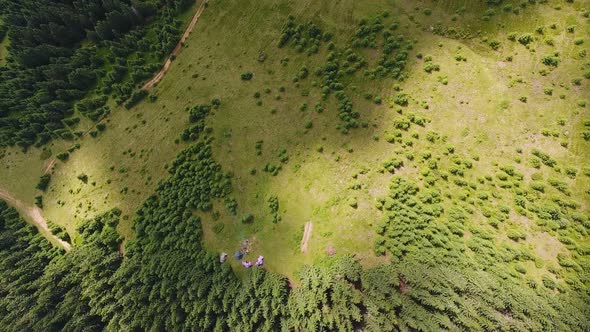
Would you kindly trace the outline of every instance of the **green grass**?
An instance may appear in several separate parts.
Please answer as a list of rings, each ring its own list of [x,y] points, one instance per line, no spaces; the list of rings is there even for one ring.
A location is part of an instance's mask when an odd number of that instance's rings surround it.
[[[562,166],[573,165],[579,169],[590,160],[590,146],[580,136],[584,120],[590,119],[590,108],[576,106],[580,99],[590,100],[587,78],[578,86],[570,84],[573,77],[582,76],[580,66],[589,60],[578,55],[589,44],[575,45],[574,40],[589,31],[588,21],[573,10],[581,8],[579,2],[558,10],[550,9],[558,3],[528,7],[517,14],[503,12],[500,6],[487,22],[480,19],[486,7],[470,1],[430,2],[416,10],[414,1],[396,2],[385,0],[324,2],[310,1],[224,1],[211,2],[164,79],[151,91],[159,97],[155,103],[144,102],[129,111],[118,107],[108,119],[106,131],[95,138],[85,136],[65,164],[59,161],[44,199],[46,218],[64,227],[73,235],[77,223],[118,206],[125,216],[119,232],[130,238],[134,211],[153,191],[159,181],[167,175],[164,166],[187,145],[174,143],[189,122],[185,108],[220,97],[223,105],[206,120],[214,135],[214,156],[224,169],[233,173],[234,196],[238,202],[238,214],[232,217],[219,201],[213,207],[218,214],[202,214],[205,244],[210,250],[233,253],[244,238],[253,241],[253,255],[264,254],[269,269],[293,277],[302,264],[315,262],[332,245],[338,254],[354,254],[367,267],[392,259],[374,255],[375,227],[383,217],[374,204],[388,193],[391,174],[380,172],[383,162],[396,155],[396,149],[414,153],[415,161],[404,160],[404,167],[395,172],[425,185],[424,164],[418,161],[423,151],[431,151],[443,171],[452,167],[451,156],[443,154],[446,145],[452,145],[460,158],[473,162],[473,168],[465,171],[464,181],[475,183],[486,175],[497,176],[499,165],[513,165],[525,178],[525,185],[536,170],[527,164],[534,147],[547,153]],[[347,89],[356,108],[370,125],[343,135],[335,127],[339,122],[335,97],[330,97],[323,113],[316,113],[313,106],[320,101],[319,89],[312,86],[315,69],[326,61],[325,45],[318,55],[309,56],[295,52],[292,47],[276,48],[282,25],[290,13],[303,23],[310,19],[335,35],[334,41],[340,48],[348,43],[360,19],[376,16],[386,10],[401,24],[398,32],[416,41],[407,66],[406,81],[370,80],[358,75]],[[556,241],[557,234],[510,212],[509,221],[493,229],[481,211],[504,203],[513,209],[513,194],[508,190],[500,190],[489,182],[474,189],[459,188],[450,181],[437,181],[436,189],[453,197],[442,201],[446,210],[457,204],[474,210],[466,226],[465,243],[480,224],[500,244],[531,251]],[[0,170],[0,177],[17,196],[31,203],[42,164],[35,149],[26,155],[14,152],[3,160],[10,160],[11,170]],[[409,111],[431,120],[424,128],[414,125],[402,137],[413,142],[411,148],[384,140],[400,115],[388,105],[396,94],[395,85],[411,97],[409,106],[402,109],[405,116]],[[587,215],[590,208],[588,197],[589,178],[579,173],[574,180],[543,165],[540,171],[546,181],[551,175],[567,183],[580,213]],[[535,38],[553,38],[554,46],[537,41],[528,48],[507,39],[510,32],[535,34],[534,27],[556,23],[558,28]],[[542,57],[559,49],[560,64],[545,76],[540,75]],[[472,37],[455,39],[433,34],[430,27],[440,23]],[[262,170],[267,163],[280,165],[278,153],[285,148],[289,159],[275,177]],[[298,250],[305,222],[315,224],[306,255]],[[556,255],[567,248],[534,251],[539,259],[557,265]],[[280,221],[273,225],[268,197],[278,196]],[[425,73],[423,60],[415,55],[430,55],[441,71]],[[311,74],[296,87],[291,80],[304,64]],[[512,229],[528,233],[527,239],[515,243],[506,236]],[[433,144],[425,140],[428,131],[436,131],[447,141]],[[546,267],[538,269],[528,263],[522,264],[540,281]],[[362,98],[365,92],[384,98],[381,106]],[[541,134],[544,127],[560,132],[558,138]],[[239,79],[243,72],[253,72],[253,80],[245,82]],[[245,225],[239,220],[251,212],[254,222]],[[476,198],[483,192],[498,193],[498,197]],[[89,176],[88,185],[75,178],[82,173]],[[498,51],[489,46],[490,39],[501,42]],[[462,5],[466,10],[453,22],[452,17]],[[574,24],[579,28],[572,35],[563,29]],[[375,59],[375,51],[362,51],[367,59]],[[263,141],[261,155],[256,154],[257,141]],[[463,204],[459,198],[465,190],[470,196]],[[359,206],[352,208],[348,198],[355,197]],[[263,63],[257,61],[261,52],[268,56]],[[426,6],[433,11],[429,16],[422,13]],[[301,104],[308,103],[308,111],[300,111]],[[546,184],[551,195],[560,193]],[[545,87],[553,88],[552,96],[545,93]],[[289,57],[288,67],[279,63]],[[467,61],[455,60],[458,53]],[[420,138],[410,138],[414,131]],[[526,104],[518,99],[527,96]],[[59,144],[52,148],[55,156]]]
[[[0,42],[0,66],[2,66],[6,64],[6,58],[8,54],[7,48],[9,43],[9,41],[7,37],[6,37],[1,41]]]

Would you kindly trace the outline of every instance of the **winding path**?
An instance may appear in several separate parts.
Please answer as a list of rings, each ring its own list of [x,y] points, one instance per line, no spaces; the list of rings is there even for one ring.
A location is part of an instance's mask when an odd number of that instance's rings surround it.
[[[0,188],[0,199],[4,200],[10,205],[17,209],[21,214],[26,215],[35,226],[51,241],[58,244],[62,248],[67,251],[71,251],[71,245],[67,242],[60,239],[49,230],[47,223],[42,214],[41,209],[35,206],[28,206],[21,201],[13,197],[8,191],[1,187]],[[203,11],[208,0],[204,0],[199,7],[175,48],[168,57],[164,65],[158,73],[149,81],[143,86],[143,89],[149,89],[159,82],[164,76],[168,70],[172,62],[172,57],[177,56],[180,52],[184,43],[192,31]],[[56,160],[52,159],[44,166],[43,173],[45,174],[49,173],[56,162]]]
[[[184,43],[189,35],[192,31],[198,20],[205,8],[205,4],[209,1],[204,0],[199,7],[177,45],[176,46],[168,57],[164,65],[158,73],[149,81],[141,89],[148,89],[152,87],[162,79],[168,70],[172,62],[172,56],[176,57],[180,52]]]
[[[67,242],[60,239],[56,236],[50,231],[44,218],[41,213],[41,209],[35,206],[32,207],[28,206],[21,201],[17,199],[10,195],[7,191],[0,187],[0,198],[6,201],[10,205],[17,209],[21,214],[25,214],[36,227],[39,228],[46,237],[50,237],[49,241],[50,240],[54,243],[56,243],[66,251],[71,251],[71,245]]]
[[[1,187],[0,188],[0,199],[4,200],[10,205],[14,207],[22,214],[26,215],[30,220],[45,236],[49,237],[52,242],[57,244],[67,251],[71,251],[71,245],[67,242],[60,239],[49,230],[47,223],[42,214],[41,209],[35,206],[28,206],[21,201],[13,197],[8,191]],[[143,89],[148,89],[152,87],[162,79],[168,70],[172,62],[172,57],[177,56],[180,52],[184,43],[192,31],[203,11],[208,0],[204,0],[199,7],[175,48],[168,57],[164,65],[158,73],[149,81],[143,86]],[[52,168],[57,160],[53,159],[44,167],[43,173],[46,174],[51,171]],[[305,248],[307,245],[305,242]]]

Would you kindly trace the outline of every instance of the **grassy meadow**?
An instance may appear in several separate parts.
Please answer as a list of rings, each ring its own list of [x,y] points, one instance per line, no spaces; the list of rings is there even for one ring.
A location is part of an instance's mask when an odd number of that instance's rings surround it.
[[[463,242],[466,256],[476,256],[470,241],[483,235],[496,246],[531,252],[532,259],[523,264],[532,278],[540,282],[544,274],[556,275],[562,258],[576,257],[571,243],[588,243],[588,233],[573,233],[548,224],[533,211],[523,211],[515,204],[518,189],[539,194],[538,203],[571,202],[577,215],[590,216],[590,143],[581,136],[590,124],[589,62],[590,25],[581,8],[590,8],[588,0],[571,4],[556,0],[524,8],[499,6],[490,14],[488,5],[467,1],[404,1],[374,0],[360,1],[212,0],[163,80],[149,92],[158,99],[143,102],[129,111],[116,106],[104,122],[107,128],[95,138],[87,135],[73,143],[79,143],[66,162],[57,161],[43,199],[45,218],[62,226],[76,239],[76,224],[118,206],[124,213],[119,232],[130,239],[134,213],[167,174],[166,167],[186,145],[179,137],[189,123],[186,108],[220,98],[222,105],[207,118],[207,126],[212,132],[214,157],[224,170],[232,173],[233,196],[238,201],[238,213],[232,216],[221,202],[215,202],[212,213],[194,212],[202,218],[205,246],[212,251],[233,253],[245,238],[252,242],[252,256],[265,255],[267,268],[293,278],[301,265],[321,259],[331,247],[339,254],[354,254],[366,267],[397,259],[387,251],[378,256],[381,236],[376,230],[385,218],[377,200],[388,195],[393,174],[414,180],[421,189],[438,191],[445,213],[457,206],[469,212]],[[337,102],[333,95],[323,100],[315,70],[325,64],[329,51],[325,43],[312,55],[296,51],[291,44],[277,48],[283,26],[291,14],[299,24],[311,21],[333,35],[331,40],[338,49],[347,49],[362,20],[382,16],[385,27],[397,22],[396,34],[413,43],[402,80],[372,79],[359,72],[343,79],[346,92],[364,124],[342,135]],[[56,141],[44,150],[32,149],[25,153],[11,148],[2,153],[1,184],[17,198],[31,204],[38,193],[35,187],[49,159],[72,146],[72,142]],[[305,222],[314,223],[306,254],[299,250]],[[379,56],[379,49],[363,48],[357,51],[372,67]],[[509,39],[529,34],[533,40],[527,44]],[[310,71],[308,77],[293,82],[304,66]],[[557,66],[542,63],[547,55],[559,59]],[[554,166],[547,166],[535,151],[548,155]],[[282,167],[277,173],[265,171],[266,165]],[[252,80],[241,80],[240,75],[250,71]],[[391,169],[386,164],[391,160],[402,162]],[[425,69],[429,63],[439,67],[429,73]],[[402,93],[407,103],[395,104]],[[278,209],[273,210],[269,201],[278,201]]]

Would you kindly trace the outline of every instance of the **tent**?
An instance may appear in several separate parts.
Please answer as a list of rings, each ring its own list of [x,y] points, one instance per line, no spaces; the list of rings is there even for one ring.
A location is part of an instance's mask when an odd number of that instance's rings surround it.
[[[234,253],[234,258],[237,260],[241,260],[243,258],[244,254],[241,250],[239,250]]]

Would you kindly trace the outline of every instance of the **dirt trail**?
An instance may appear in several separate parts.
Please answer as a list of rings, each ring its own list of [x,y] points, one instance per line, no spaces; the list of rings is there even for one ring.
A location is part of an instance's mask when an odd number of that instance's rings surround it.
[[[48,174],[52,169],[56,162],[56,159],[54,158],[50,160],[44,168],[43,173],[44,174]]]
[[[148,89],[152,87],[162,79],[168,70],[172,62],[172,56],[176,56],[179,54],[182,47],[185,41],[189,35],[192,31],[203,11],[204,11],[205,5],[208,1],[206,0],[201,3],[201,4],[192,19],[189,25],[182,36],[179,42],[174,49],[159,72],[149,81],[141,88]]]
[[[310,239],[313,227],[313,225],[311,222],[307,222],[305,225],[304,234],[301,243],[301,252],[304,253],[307,251],[308,243],[309,239]]]
[[[43,231],[44,235],[48,236],[67,251],[71,250],[71,245],[67,242],[60,239],[51,233],[43,216],[41,211],[42,210],[35,206],[30,207],[26,205],[21,201],[15,198],[7,191],[0,187],[0,199],[4,200],[10,205],[16,208],[21,214],[25,214],[39,229]],[[172,60],[172,56],[177,56],[180,52],[184,43],[196,24],[203,11],[208,0],[203,0],[187,28],[183,34],[179,42],[169,56],[160,71],[148,82],[143,87],[144,90],[152,87],[162,79],[170,67]],[[51,171],[56,162],[56,159],[52,159],[44,166],[43,173],[46,174]]]
[[[35,225],[46,233],[43,235],[49,236],[64,249],[70,252],[71,246],[69,243],[64,241],[53,235],[49,229],[45,220],[42,215],[41,211],[37,206],[32,207],[26,206],[22,201],[18,200],[13,197],[4,189],[0,188],[0,199],[4,200],[9,204],[16,208],[21,214],[26,214],[33,223]]]

